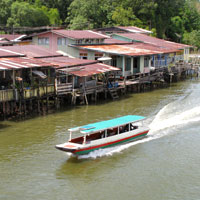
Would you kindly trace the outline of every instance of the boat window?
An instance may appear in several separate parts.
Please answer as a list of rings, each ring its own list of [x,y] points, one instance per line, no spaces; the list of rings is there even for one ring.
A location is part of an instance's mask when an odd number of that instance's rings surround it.
[[[139,127],[133,124],[131,124],[130,127],[131,130],[134,130],[138,128]]]
[[[113,128],[115,129],[108,129],[107,132],[107,137],[112,136],[117,134],[117,128]]]

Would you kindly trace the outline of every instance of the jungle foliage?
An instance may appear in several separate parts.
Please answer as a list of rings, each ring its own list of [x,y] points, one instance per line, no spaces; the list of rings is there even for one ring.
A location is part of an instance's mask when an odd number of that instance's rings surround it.
[[[170,39],[174,41],[188,43],[196,46],[200,48],[200,0],[47,0],[0,0],[0,25],[17,27],[24,26],[34,27],[37,26],[43,26],[47,25],[54,26],[66,25],[70,29],[90,29],[114,26],[136,26],[147,29],[153,30],[155,36],[161,38]]]

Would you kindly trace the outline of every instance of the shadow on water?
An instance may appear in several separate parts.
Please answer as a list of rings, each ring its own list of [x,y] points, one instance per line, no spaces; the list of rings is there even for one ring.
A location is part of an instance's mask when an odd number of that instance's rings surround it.
[[[31,120],[36,119],[40,117],[44,117],[53,115],[57,114],[61,114],[67,111],[69,111],[76,110],[81,108],[81,106],[62,106],[62,107],[56,110],[52,109],[49,110],[48,113],[40,114],[34,113],[28,114],[25,116],[23,115],[19,116],[15,116],[7,120],[4,121],[6,121],[19,122]]]
[[[10,125],[4,124],[0,124],[0,130],[3,129],[10,127]]]

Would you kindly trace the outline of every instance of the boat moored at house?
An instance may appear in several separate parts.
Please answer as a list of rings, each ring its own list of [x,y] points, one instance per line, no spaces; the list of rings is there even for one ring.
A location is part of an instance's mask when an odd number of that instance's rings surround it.
[[[143,125],[143,121],[146,117],[135,115],[128,115],[109,120],[94,123],[78,127],[68,129],[70,134],[68,142],[54,146],[59,150],[67,152],[71,154],[78,155],[88,154],[92,151],[104,148],[106,148],[140,139],[146,136],[149,132],[149,128]],[[72,133],[79,131],[84,136],[77,137],[72,139]]]

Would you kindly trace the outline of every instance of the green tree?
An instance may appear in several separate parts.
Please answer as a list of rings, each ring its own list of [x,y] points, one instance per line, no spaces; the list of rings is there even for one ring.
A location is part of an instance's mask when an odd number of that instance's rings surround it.
[[[200,49],[200,30],[195,30],[189,33],[187,32],[184,33],[183,38],[183,42],[185,42],[187,44],[193,45],[193,46],[198,48],[196,49]]]
[[[182,17],[185,29],[188,32],[193,32],[191,31],[200,29],[200,13],[195,6],[194,2],[192,1],[186,1],[186,3],[184,5],[184,10],[183,8],[182,13],[181,17]]]
[[[157,31],[157,36],[160,38],[164,38],[166,37],[166,33],[169,27],[171,22],[171,18],[172,18],[179,15],[179,13],[183,6],[184,6],[185,0],[175,0],[177,1],[171,0],[155,0],[155,2],[157,5],[155,12],[155,19],[156,19],[155,23],[155,27]]]
[[[45,6],[41,6],[41,8],[40,8],[43,13],[48,17],[50,24],[51,25],[61,25],[62,21],[60,18],[60,16],[58,10],[55,8],[48,8]]]
[[[34,3],[36,4],[30,4],[27,2],[17,2],[19,1],[14,2],[11,6],[11,16],[8,18],[7,23],[8,26],[23,26],[32,27],[36,26],[55,25],[59,25],[62,23],[61,22],[58,11],[57,9],[50,8],[44,7],[46,6],[41,6],[40,1],[41,0],[38,0]]]
[[[8,26],[25,26],[29,27],[40,26],[49,25],[49,20],[48,18],[42,10],[33,6],[26,2],[14,2],[11,7],[11,16],[12,17],[8,18],[7,23]]]
[[[157,7],[157,4],[153,1],[155,0],[125,0],[127,1],[122,1],[122,3],[123,7],[127,9],[127,8],[131,8],[135,16],[142,21],[142,25],[138,27],[144,28],[148,27],[150,29],[155,28],[155,21],[156,23],[155,16],[155,11]]]
[[[63,22],[64,22],[68,14],[68,9],[70,5],[73,1],[74,0],[47,0],[49,1],[45,0],[40,0],[42,4],[43,5],[49,8],[59,9],[58,10],[60,18],[62,21]]]
[[[102,27],[102,25],[106,20],[107,22],[107,14],[104,9],[102,9],[107,0],[74,0],[70,5],[68,12],[68,16],[65,22],[69,24],[71,28],[75,26],[77,28],[79,28],[80,25],[80,29],[85,28],[83,29],[90,28],[95,28]],[[84,21],[85,25],[82,24]],[[79,22],[78,20],[80,19],[81,21]]]
[[[11,9],[10,9],[12,2],[12,0],[0,0],[0,25],[6,25],[8,17],[10,17],[10,15]]]
[[[112,19],[115,25],[120,26],[118,25],[123,26],[141,26],[142,24],[142,22],[137,18],[136,17],[133,13],[131,8],[125,9],[121,6],[119,7],[118,7],[113,11],[112,15]]]
[[[172,39],[172,40],[177,42],[181,42],[183,34],[185,30],[184,27],[184,23],[181,17],[180,16],[176,16],[171,18],[171,22],[168,29],[167,34],[168,37]]]

